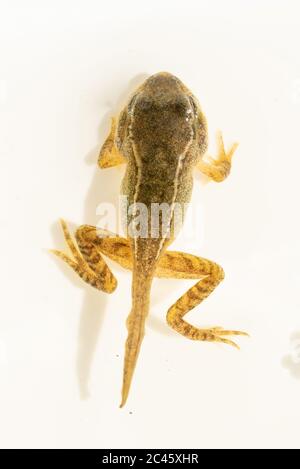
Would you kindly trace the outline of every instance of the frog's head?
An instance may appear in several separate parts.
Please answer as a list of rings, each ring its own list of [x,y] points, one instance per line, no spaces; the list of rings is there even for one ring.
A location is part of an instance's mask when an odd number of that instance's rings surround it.
[[[153,99],[157,102],[166,103],[174,102],[181,97],[192,94],[178,78],[170,73],[166,72],[160,72],[149,77],[137,91],[137,92],[142,92],[144,97],[148,96],[148,99]]]
[[[193,121],[195,118],[195,110],[187,90],[178,78],[168,73],[165,72],[154,75],[147,79],[140,89],[137,92],[129,105],[129,110],[132,114],[132,129],[134,138],[145,145],[149,145],[167,149],[174,153],[178,154],[182,153],[187,146],[191,139],[193,134]]]
[[[139,151],[151,158],[151,155],[163,152],[170,160],[180,156],[184,155],[196,137],[198,122],[198,118],[201,112],[196,99],[192,94],[178,78],[171,74],[166,72],[161,72],[149,77],[137,90],[133,95],[120,118],[120,137],[129,138]]]

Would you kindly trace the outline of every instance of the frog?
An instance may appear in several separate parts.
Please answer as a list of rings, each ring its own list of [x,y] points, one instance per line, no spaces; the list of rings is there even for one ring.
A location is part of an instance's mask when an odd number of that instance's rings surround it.
[[[123,217],[125,237],[91,225],[82,225],[76,231],[74,240],[65,221],[60,220],[66,242],[72,255],[56,250],[51,251],[64,261],[87,283],[102,292],[110,294],[116,290],[117,281],[105,258],[111,259],[132,272],[131,308],[127,321],[128,334],[125,346],[121,407],[126,404],[146,328],[146,322],[150,309],[150,301],[153,278],[195,279],[196,283],[190,288],[167,310],[166,323],[177,332],[187,338],[196,341],[206,341],[226,344],[239,348],[232,336],[248,336],[246,332],[224,329],[220,327],[202,328],[196,327],[186,320],[185,316],[207,298],[224,279],[224,270],[219,264],[206,258],[179,251],[173,251],[168,248],[179,232],[175,228],[175,209],[190,203],[195,171],[199,171],[211,180],[219,183],[225,180],[231,172],[232,158],[239,144],[235,143],[226,152],[221,131],[217,135],[217,154],[215,158],[207,156],[208,142],[208,131],[206,118],[197,99],[179,78],[168,72],[159,72],[149,77],[130,97],[118,116],[112,119],[110,132],[100,150],[98,164],[101,170],[125,164],[126,168],[120,191],[121,195],[127,199]],[[168,208],[163,213],[158,209],[163,206]],[[156,222],[156,230],[151,229]]]

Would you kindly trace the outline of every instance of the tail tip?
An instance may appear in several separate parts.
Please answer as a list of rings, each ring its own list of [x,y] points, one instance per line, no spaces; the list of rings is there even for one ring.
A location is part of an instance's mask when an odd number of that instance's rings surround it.
[[[127,396],[122,396],[121,402],[119,406],[119,408],[123,408],[125,405],[127,400]]]

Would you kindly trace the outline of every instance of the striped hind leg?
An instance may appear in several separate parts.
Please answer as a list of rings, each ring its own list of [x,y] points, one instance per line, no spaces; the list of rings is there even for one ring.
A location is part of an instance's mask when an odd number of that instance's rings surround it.
[[[167,317],[168,324],[178,332],[187,337],[194,340],[221,342],[238,347],[234,342],[226,338],[226,336],[235,335],[247,335],[246,333],[232,330],[228,331],[221,328],[199,329],[186,322],[183,318],[189,311],[201,303],[204,299],[208,297],[223,279],[224,275],[223,269],[218,265],[211,261],[191,254],[174,251],[166,251],[159,261],[157,268],[154,275],[161,278],[194,279],[199,281],[191,288],[168,310]],[[83,226],[77,231],[76,236],[79,246],[83,245],[83,238],[85,242],[92,243],[103,254],[115,261],[128,270],[132,270],[132,254],[129,240],[117,236],[111,237],[102,235],[106,233],[91,226]]]
[[[155,277],[168,278],[196,279],[200,280],[182,296],[169,309],[167,315],[167,321],[170,326],[186,337],[195,340],[222,342],[238,347],[237,345],[225,337],[232,335],[247,335],[246,333],[237,331],[228,331],[221,328],[199,329],[190,324],[183,319],[186,314],[198,305],[211,294],[224,277],[223,269],[212,261],[189,254],[175,251],[166,251],[159,262],[155,273]],[[132,269],[132,254],[129,240],[96,228],[88,225],[83,225],[77,230],[75,235],[78,247],[71,237],[64,221],[61,221],[66,241],[73,255],[74,259],[59,251],[53,250],[52,252],[69,264],[78,275],[85,281],[100,290],[110,293],[116,288],[117,282],[104,260],[102,253],[127,269]]]
[[[84,226],[79,228],[75,235],[77,243],[72,239],[65,221],[61,220],[61,224],[66,242],[67,245],[71,251],[72,257],[58,250],[50,250],[53,253],[64,261],[87,283],[96,288],[107,293],[111,293],[116,289],[117,281],[101,255],[98,245],[98,238],[95,227],[94,230],[94,238],[90,236],[91,228],[94,227]]]
[[[225,330],[220,327],[205,329],[197,328],[184,320],[184,316],[191,310],[197,306],[212,293],[217,286],[224,278],[224,273],[222,268],[212,261],[192,255],[179,252],[170,252],[165,253],[161,260],[160,267],[164,269],[166,276],[177,278],[202,278],[199,281],[177,300],[175,304],[170,307],[167,313],[167,323],[175,330],[189,339],[202,341],[221,342],[239,348],[236,343],[226,337],[228,336],[249,335],[243,332],[232,330]]]

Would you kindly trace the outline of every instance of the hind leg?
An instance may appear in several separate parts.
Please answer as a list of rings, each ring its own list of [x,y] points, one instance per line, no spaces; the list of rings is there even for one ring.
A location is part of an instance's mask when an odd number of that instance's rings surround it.
[[[166,252],[161,261],[160,266],[164,271],[166,276],[177,278],[202,278],[198,282],[179,298],[175,304],[170,307],[167,313],[167,323],[174,329],[181,334],[190,339],[203,341],[220,342],[239,348],[233,341],[225,337],[228,336],[249,335],[243,332],[232,330],[225,330],[220,327],[205,329],[196,328],[185,320],[184,317],[188,312],[197,306],[212,293],[217,286],[224,278],[224,273],[222,268],[212,261],[192,255],[180,252]]]
[[[225,336],[249,335],[246,333],[232,330],[228,331],[218,327],[207,329],[198,329],[184,320],[184,316],[192,309],[200,304],[204,299],[208,297],[223,279],[224,275],[223,269],[218,265],[211,261],[191,254],[174,251],[166,251],[159,261],[154,277],[166,278],[189,279],[198,279],[198,282],[192,287],[168,310],[167,317],[168,324],[178,332],[188,338],[195,340],[222,342],[237,347],[235,343]],[[102,253],[126,268],[132,270],[132,257],[130,243],[128,239],[117,237],[107,237],[99,236],[102,232],[93,227],[83,227],[78,230],[84,230],[86,236],[90,237],[96,241],[98,246]]]
[[[117,281],[104,260],[97,246],[97,243],[85,235],[85,229],[90,227],[85,227],[79,228],[76,233],[76,238],[77,244],[72,238],[65,222],[61,219],[61,223],[67,245],[71,251],[72,257],[58,250],[51,250],[53,253],[64,261],[87,283],[96,288],[107,293],[112,293],[115,289],[117,285]]]
[[[206,329],[198,329],[184,320],[184,316],[211,294],[224,277],[223,269],[212,261],[189,254],[175,251],[166,251],[159,262],[155,273],[155,277],[168,278],[196,279],[200,280],[182,296],[169,309],[167,315],[167,321],[170,326],[186,337],[195,340],[221,342],[238,347],[235,343],[225,337],[232,335],[247,335],[246,333],[237,331],[228,331],[218,327]],[[122,267],[132,270],[132,257],[130,241],[97,228],[89,225],[83,225],[77,230],[75,235],[78,246],[74,243],[64,222],[62,222],[65,238],[75,260],[60,251],[51,251],[66,262],[89,284],[105,292],[112,292],[116,287],[117,282],[104,260],[102,254],[119,263]]]

